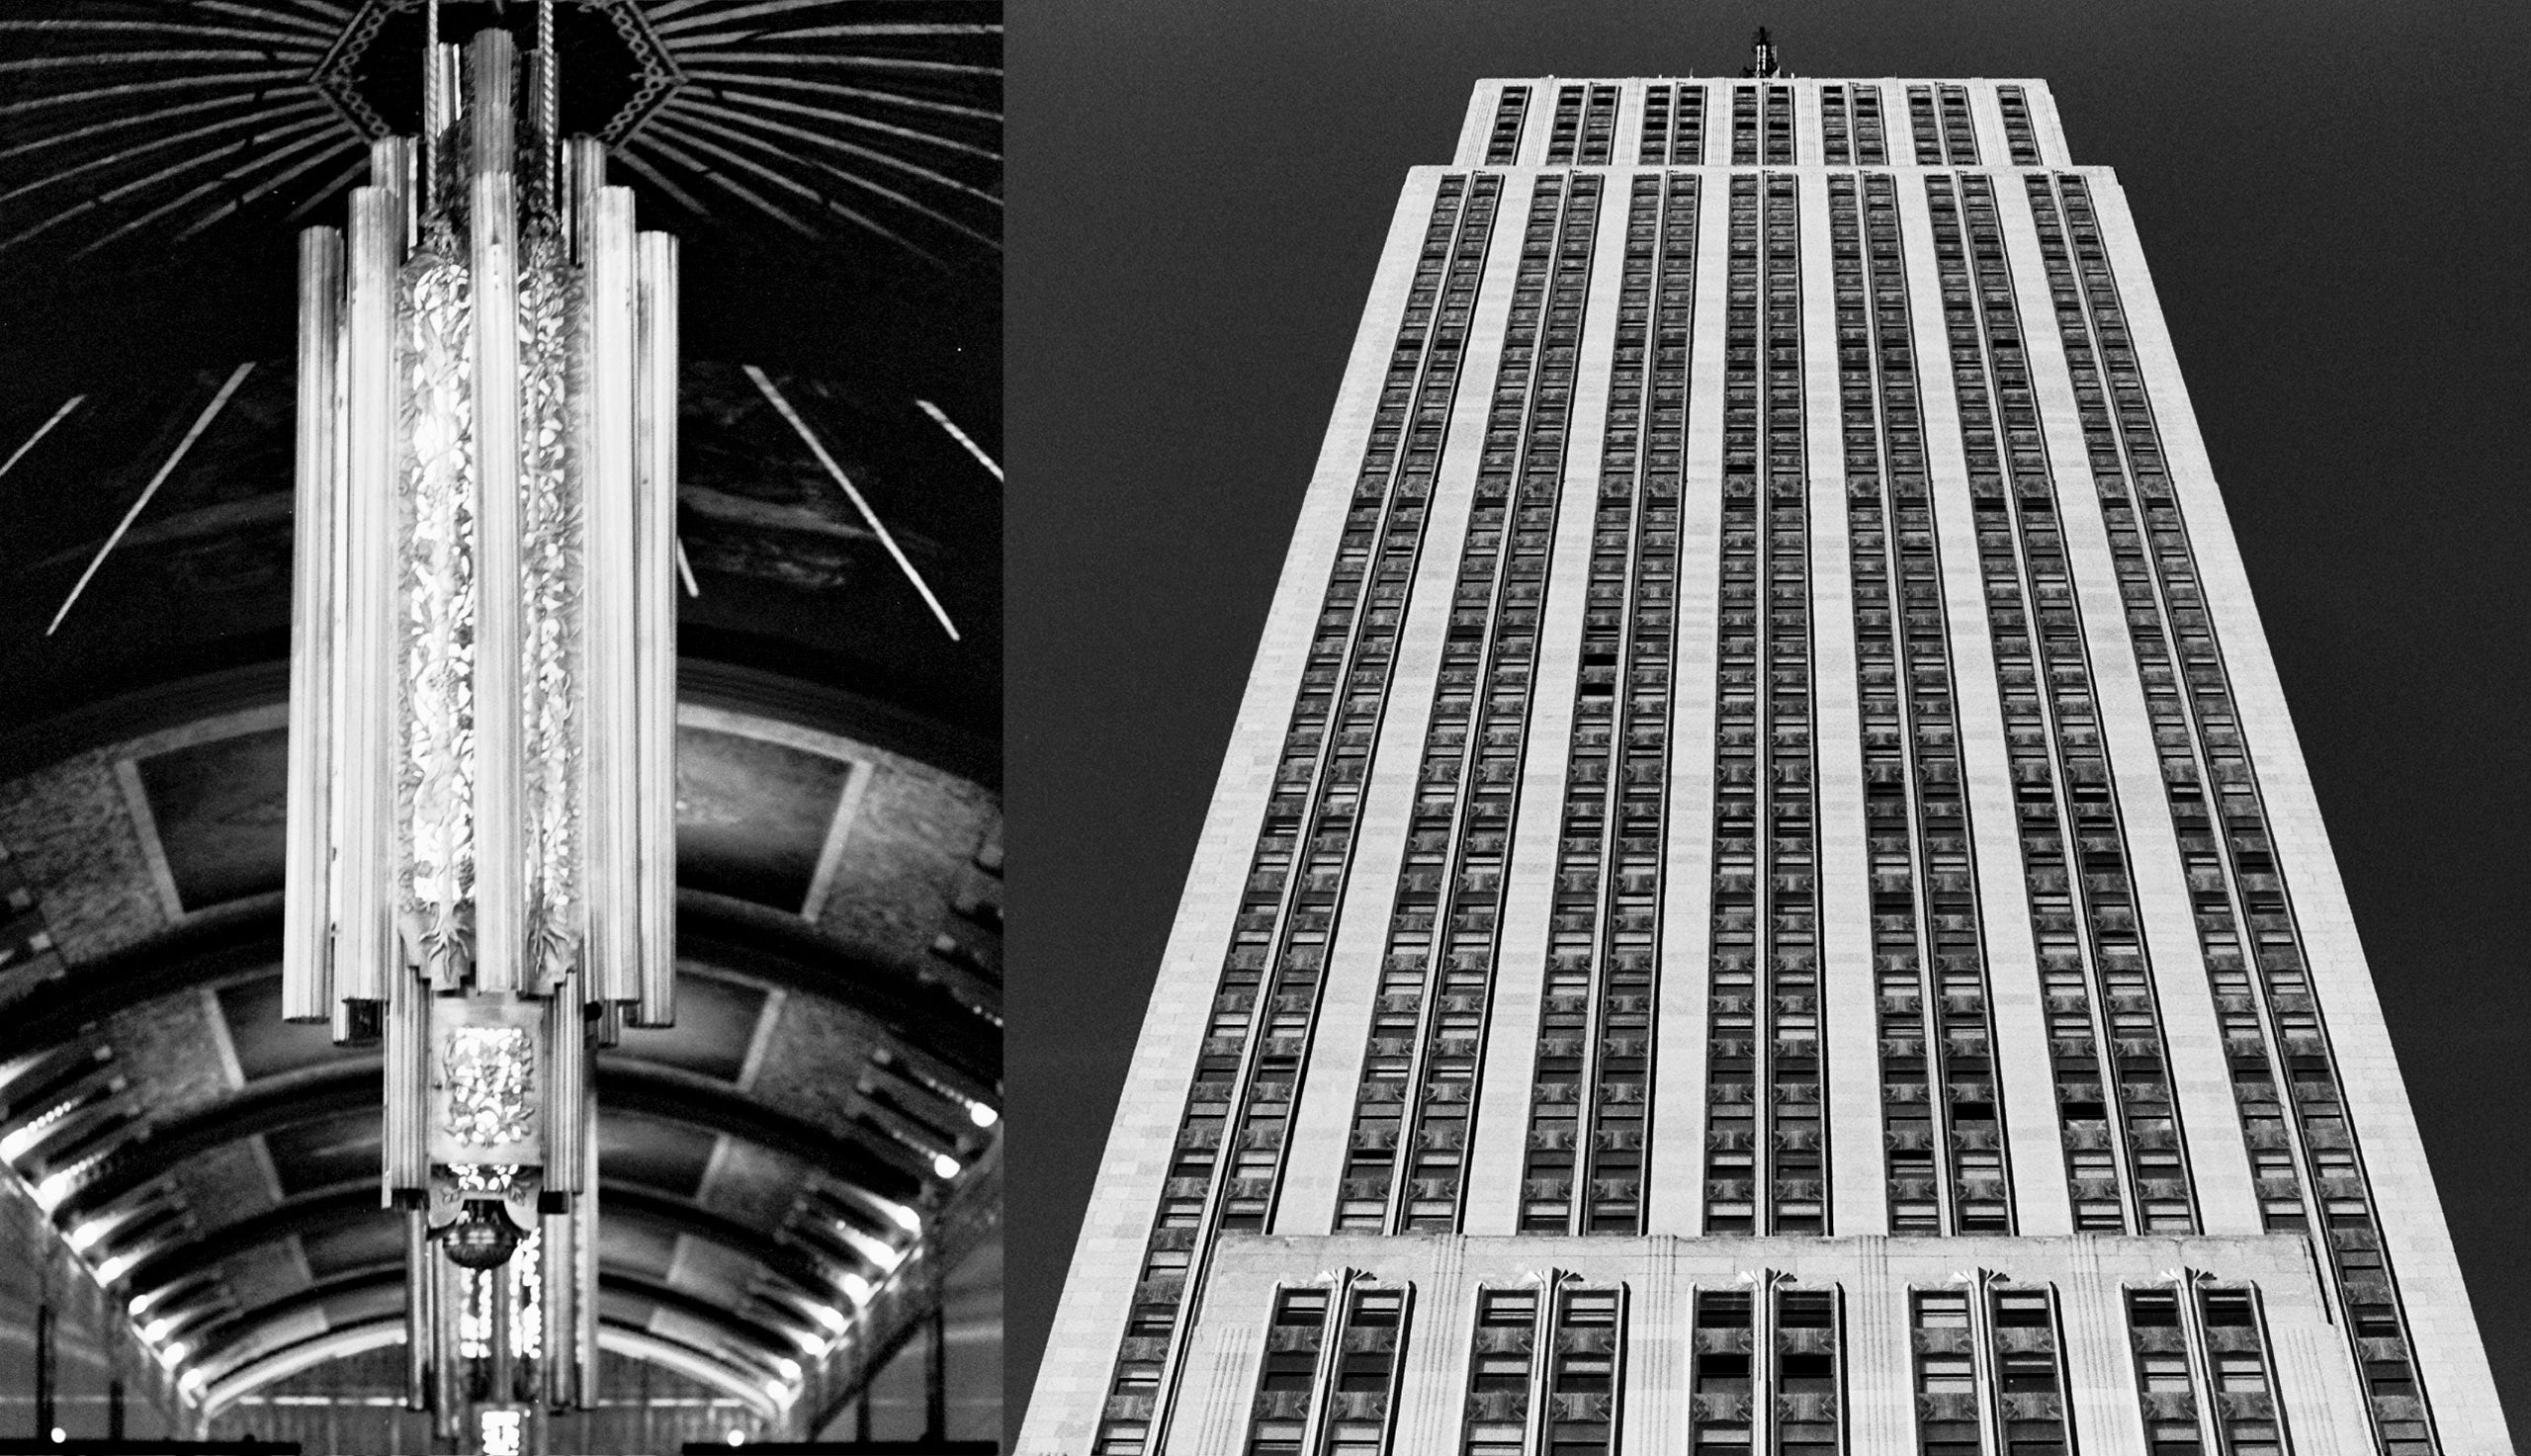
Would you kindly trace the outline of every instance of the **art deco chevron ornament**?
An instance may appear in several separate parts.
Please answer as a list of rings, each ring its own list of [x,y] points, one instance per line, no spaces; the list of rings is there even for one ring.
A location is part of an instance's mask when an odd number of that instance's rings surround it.
[[[596,1167],[590,1055],[624,1023],[664,1024],[673,1017],[673,511],[676,246],[668,235],[635,232],[631,192],[603,185],[604,146],[556,136],[550,12],[524,67],[506,32],[427,47],[423,135],[373,142],[370,184],[352,193],[348,228],[303,232],[286,966],[287,1014],[330,1023],[337,1042],[382,1041],[385,1064],[384,1200],[407,1218],[409,1401],[453,1432],[470,1404],[584,1404],[596,1363]]]

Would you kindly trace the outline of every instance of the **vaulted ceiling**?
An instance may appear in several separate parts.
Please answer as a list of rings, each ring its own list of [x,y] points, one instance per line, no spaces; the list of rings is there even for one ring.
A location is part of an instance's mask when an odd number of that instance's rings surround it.
[[[764,1401],[768,1383],[821,1390],[819,1364],[850,1371],[922,1312],[890,1294],[891,1280],[982,1239],[999,1200],[1000,959],[999,6],[962,0],[574,0],[557,7],[568,127],[621,128],[617,156],[648,225],[681,234],[686,268],[678,531],[692,579],[680,621],[678,1021],[600,1055],[603,1319],[610,1348]],[[383,0],[48,0],[0,16],[0,1154],[132,1323],[210,1404],[395,1336],[401,1305],[400,1224],[377,1206],[378,1054],[280,1019],[278,974],[291,534],[292,233],[338,218],[366,109],[409,130],[393,56],[418,45],[419,11]],[[904,550],[902,568],[815,455],[742,371],[763,368]],[[534,6],[445,0],[442,33],[532,24]],[[831,1326],[875,1294],[860,1327],[837,1343]],[[953,639],[908,576],[936,594]]]

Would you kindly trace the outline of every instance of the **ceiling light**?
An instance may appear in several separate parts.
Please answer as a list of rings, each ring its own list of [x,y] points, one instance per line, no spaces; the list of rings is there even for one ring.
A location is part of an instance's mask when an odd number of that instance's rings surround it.
[[[883,1273],[893,1271],[906,1257],[905,1251],[896,1246],[838,1221],[833,1227],[837,1238],[877,1266]]]
[[[380,1038],[386,1047],[381,1156],[385,1186],[403,1213],[408,1284],[457,1268],[515,1279],[540,1254],[522,1241],[545,1194],[573,1196],[574,1243],[597,1242],[589,1017],[613,1005],[635,1026],[673,1023],[673,810],[675,240],[636,230],[633,192],[605,184],[606,146],[556,134],[551,4],[527,55],[499,25],[442,44],[427,5],[418,135],[376,139],[369,186],[352,191],[346,228],[312,227],[298,236],[300,337],[338,341],[302,352],[296,484],[294,616],[333,627],[298,635],[291,651],[289,802],[321,807],[286,824],[282,1015],[322,1021],[348,1002],[362,1014],[331,1017],[341,1043]],[[586,1344],[598,1305],[594,1258],[539,1270]],[[436,1321],[406,1343],[410,1372],[456,1360],[456,1321]],[[483,1443],[517,1445],[518,1413],[484,1411]]]
[[[72,1170],[64,1169],[48,1175],[35,1189],[35,1198],[45,1214],[53,1212],[72,1190],[74,1181]]]

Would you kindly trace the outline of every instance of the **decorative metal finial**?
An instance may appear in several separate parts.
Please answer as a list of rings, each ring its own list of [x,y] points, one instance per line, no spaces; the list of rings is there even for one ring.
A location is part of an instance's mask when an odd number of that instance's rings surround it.
[[[1767,27],[1760,27],[1755,33],[1752,43],[1752,61],[1743,72],[1744,77],[1771,78],[1782,75],[1780,51],[1772,41]]]

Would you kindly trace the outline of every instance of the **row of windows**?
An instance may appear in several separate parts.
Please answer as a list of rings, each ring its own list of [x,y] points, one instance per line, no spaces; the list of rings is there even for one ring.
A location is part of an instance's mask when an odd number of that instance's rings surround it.
[[[1795,183],[1788,175],[1731,179],[1724,352],[1707,1107],[1705,1232],[1819,1235],[1827,1232],[1827,1128],[1824,1116],[1807,520]]]
[[[1690,1450],[1696,1456],[1748,1456],[1760,1450],[1779,1456],[1833,1456],[1842,1449],[1841,1313],[1835,1291],[1786,1287],[1771,1273],[1756,1290],[1697,1291],[1694,1302],[1691,1365]]]
[[[1335,1286],[1280,1290],[1272,1313],[1245,1448],[1249,1456],[1375,1456],[1386,1450],[1410,1311],[1409,1291],[1349,1282]]]
[[[1655,85],[1646,88],[1637,161],[1641,165],[1697,165],[1702,162],[1706,99],[1703,85]]]
[[[1888,155],[1878,86],[1831,84],[1821,87],[1823,157],[1828,165],[1886,165]]]
[[[2264,1219],[2272,1231],[2310,1232],[2306,1186],[2320,1205],[2334,1279],[2358,1347],[2379,1439],[2390,1456],[2427,1456],[2437,1449],[2388,1264],[2369,1181],[2364,1177],[2255,776],[2087,186],[2071,176],[2061,180],[2062,202],[2047,178],[2030,178],[2028,191],[2149,715]]]
[[[1983,946],[1944,609],[1892,178],[1876,175],[1832,178],[1828,183],[1864,778],[1864,815],[1870,855],[1872,961],[1876,997],[1890,1230],[1900,1234],[2010,1233],[2012,1218]]]
[[[1603,178],[1549,176],[1539,179],[1526,227],[1424,747],[1352,1129],[1336,1227],[1348,1231],[1454,1230],[1458,1222],[1498,944],[1504,878],[1526,747],[1539,625],[1562,489],[1566,439]]]
[[[1730,127],[1731,161],[1733,165],[1791,165],[1796,159],[1793,91],[1789,86],[1744,84],[1733,87]]]
[[[1545,164],[1551,166],[1606,166],[1612,162],[1619,88],[1611,84],[1561,86],[1546,147]]]
[[[1469,1383],[1461,1449],[1465,1456],[1613,1456],[1617,1448],[1619,1383],[1624,1364],[1625,1293],[1622,1287],[1588,1287],[1550,1273],[1538,1285],[1517,1289],[1480,1289],[1469,1360]]]
[[[2254,1291],[2209,1287],[2191,1280],[2171,1289],[2127,1291],[2128,1328],[2148,1456],[2285,1456],[2285,1414],[2275,1395],[2268,1345]]]
[[[1396,637],[1421,547],[1433,481],[1457,384],[1501,185],[1499,176],[1445,177],[1439,186],[1281,752],[1273,789],[1248,877],[1133,1299],[1095,1447],[1100,1456],[1140,1456],[1149,1451],[1192,1278],[1216,1227],[1262,1228],[1279,1158],[1281,1116],[1288,1111],[1318,1001],[1319,976],[1356,835],[1356,815],[1393,665]]]
[[[1979,150],[1967,86],[1927,84],[1907,87],[1908,146],[1900,164],[1959,167],[1979,165]],[[1729,158],[1732,165],[1789,165],[1798,160],[1795,92],[1788,86],[1744,82],[1730,86]],[[1559,86],[1544,154],[1545,166],[1613,164],[1619,109],[1619,87],[1605,82]],[[1645,166],[1704,164],[1706,83],[1649,83],[1645,85],[1635,162]],[[1889,165],[1880,86],[1862,83],[1823,83],[1819,92],[1822,160],[1831,165]],[[2013,166],[2040,166],[2043,161],[2026,87],[2000,84],[1996,92],[2007,153]],[[1485,166],[1516,165],[1531,88],[1515,85],[1502,88],[1484,150]]]
[[[2053,1289],[2014,1285],[1981,1274],[1951,1289],[1913,1291],[1909,1298],[1911,1360],[1920,1456],[2069,1456],[2073,1448],[2066,1406],[2067,1384],[2059,1320]]]
[[[1627,1358],[1628,1291],[1551,1270],[1517,1288],[1478,1288],[1459,1445],[1462,1456],[1615,1456]],[[2069,1456],[2074,1449],[2062,1319],[2053,1287],[2025,1285],[1982,1271],[1945,1287],[1910,1289],[1906,1301],[1912,1404],[1919,1456]],[[1832,1456],[1846,1449],[1844,1305],[1838,1288],[1802,1287],[1770,1270],[1750,1285],[1693,1293],[1687,1448],[1695,1456]],[[1380,1456],[1391,1447],[1414,1290],[1348,1275],[1331,1283],[1276,1291],[1244,1448],[1248,1456]],[[2148,1456],[2285,1456],[2287,1428],[2256,1290],[2191,1278],[2175,1285],[2124,1290],[2124,1323]]]
[[[2300,1233],[2308,1227],[2291,1135],[2271,1061],[2271,1043],[2248,970],[2233,896],[2236,886],[2219,844],[2189,713],[2182,702],[2163,600],[2142,543],[2128,486],[2120,437],[2054,193],[2045,179],[2036,179],[2030,200],[2095,488],[2100,500],[2154,733],[2165,796],[2174,818],[2197,933],[2225,1036],[2226,1059],[2235,1092],[2266,1228]],[[2139,471],[2151,471],[2175,548],[2181,555],[2180,579],[2165,583],[2187,594],[2173,605],[2188,621],[2181,650],[2193,661],[2215,665],[2215,647],[2159,463],[2140,381],[2130,367],[2117,389],[2117,410],[2136,434]],[[2254,856],[2263,879],[2274,881],[2271,848],[2262,821],[2241,823],[2242,851]],[[2219,730],[2238,760],[2238,741],[2226,703]]]
[[[1990,629],[2076,1227],[2080,1231],[2191,1232],[2196,1224],[2165,1044],[2138,919],[2131,873],[2063,542],[1990,184],[1974,177],[1926,179]]]
[[[1974,167],[1979,161],[1975,134],[1965,86],[1946,84],[1908,86],[1909,115],[1916,162],[1928,166]]]
[[[2043,163],[2025,88],[2015,85],[2002,85],[1997,88],[1998,106],[2006,136],[2011,163],[2016,166],[2037,166]]]
[[[1590,570],[1552,901],[1552,915],[1525,1162],[1521,1227],[1527,1232],[1639,1232],[1650,1131],[1651,1055],[1665,863],[1667,780],[1686,390],[1699,195],[1697,178],[1639,177],[1632,182]]]
[[[1530,96],[1527,86],[1505,86],[1499,95],[1495,117],[1489,131],[1484,160],[1486,166],[1509,166],[1517,163],[1521,137]]]

